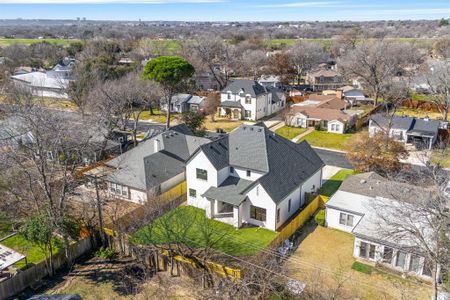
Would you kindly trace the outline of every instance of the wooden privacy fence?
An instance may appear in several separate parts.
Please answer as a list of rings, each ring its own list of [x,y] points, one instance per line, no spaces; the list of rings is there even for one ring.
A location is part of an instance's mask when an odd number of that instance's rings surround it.
[[[279,231],[277,238],[271,242],[270,247],[276,247],[280,245],[292,235],[301,227],[302,227],[307,220],[320,208],[323,208],[325,203],[327,202],[329,198],[325,196],[319,195],[313,199],[305,208],[301,210],[299,214],[297,215]]]
[[[364,114],[357,119],[355,126],[356,130],[358,130],[360,129],[369,122],[370,116],[376,113],[381,110],[383,106],[380,104],[379,104],[371,110],[365,114]]]
[[[156,197],[158,198],[158,199],[163,201],[164,202],[170,201],[175,199],[187,193],[187,185],[186,181],[181,182],[181,183],[167,191]]]
[[[23,271],[18,271],[18,273],[12,277],[4,281],[0,282],[0,300],[6,299],[13,296],[34,285],[48,274],[45,261],[36,264]],[[73,260],[88,252],[92,249],[92,243],[90,238],[85,238],[69,246],[69,251]],[[66,263],[66,259],[63,250],[53,256],[53,265],[55,270],[59,269]]]

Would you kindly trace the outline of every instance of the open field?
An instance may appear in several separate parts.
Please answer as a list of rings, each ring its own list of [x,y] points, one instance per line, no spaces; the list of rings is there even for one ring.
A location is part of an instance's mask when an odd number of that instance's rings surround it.
[[[136,244],[145,244],[149,243],[162,244],[170,242],[182,243],[194,248],[200,248],[209,246],[218,251],[232,255],[239,256],[251,255],[257,253],[260,249],[269,245],[271,241],[275,239],[278,233],[266,229],[257,227],[236,229],[232,226],[219,221],[208,219],[205,214],[205,211],[191,206],[180,206],[157,219],[152,223],[142,228],[132,235],[131,241]],[[207,241],[208,237],[209,243]]]
[[[275,132],[280,135],[290,140],[303,133],[309,129],[305,128],[293,127],[288,126],[284,126],[276,130]]]
[[[319,195],[324,195],[330,197],[337,191],[342,183],[342,182],[347,176],[355,174],[355,170],[347,169],[343,169],[337,172],[337,173],[324,183],[319,191]]]
[[[308,143],[312,146],[340,150],[344,151],[348,149],[348,144],[349,142],[355,134],[343,134],[331,133],[324,131],[320,131],[314,130],[299,140],[298,143],[304,140],[308,141]]]
[[[22,44],[29,45],[42,42],[47,42],[52,44],[56,44],[67,45],[73,42],[76,42],[81,40],[73,39],[51,39],[53,38],[47,39],[8,39],[2,38],[4,39],[0,39],[0,46],[7,46],[15,44]]]
[[[429,299],[431,295],[431,288],[427,284],[421,283],[412,278],[405,279],[394,273],[376,268],[372,268],[371,275],[352,269],[354,263],[353,250],[354,238],[351,234],[320,226],[309,225],[304,230],[307,235],[287,263],[291,276],[297,278],[311,288],[315,287],[323,291],[336,289],[338,284],[342,284],[342,293],[337,299]],[[407,298],[401,297],[406,295]]]
[[[26,256],[28,263],[38,263],[45,260],[45,255],[43,250],[39,247],[26,240],[21,234],[17,234],[13,236],[6,239],[1,242],[3,245],[16,251]],[[53,241],[53,253],[56,254],[61,248],[60,244],[62,243],[58,240]],[[21,268],[25,266],[25,259],[15,264],[15,268]]]

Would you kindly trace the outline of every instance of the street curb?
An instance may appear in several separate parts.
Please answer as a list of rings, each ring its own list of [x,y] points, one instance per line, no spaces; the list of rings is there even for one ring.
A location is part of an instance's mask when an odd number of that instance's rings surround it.
[[[324,148],[322,147],[310,146],[314,149],[324,150],[334,152],[345,154],[349,152],[348,151],[336,150],[337,149]]]

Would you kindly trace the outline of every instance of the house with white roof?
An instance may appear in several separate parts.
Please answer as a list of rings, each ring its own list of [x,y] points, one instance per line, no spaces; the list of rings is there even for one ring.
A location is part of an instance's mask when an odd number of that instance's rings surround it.
[[[389,231],[388,225],[385,220],[380,217],[380,213],[391,218],[400,218],[387,211],[392,207],[411,197],[426,197],[430,194],[423,188],[403,183],[391,181],[373,172],[348,176],[338,190],[326,204],[326,223],[328,227],[351,233],[355,236],[353,256],[359,260],[369,263],[378,264],[409,275],[413,275],[427,280],[431,280],[431,263],[424,254],[419,252],[413,238],[408,236],[394,236],[384,233]],[[418,225],[423,216],[417,216]],[[423,230],[426,231],[426,225],[424,225]]]
[[[66,90],[69,84],[69,79],[59,75],[55,72],[51,73],[37,72],[29,72],[31,73],[19,74],[11,76],[11,79],[17,84],[29,89],[32,94],[39,97],[62,98],[67,99],[68,97]]]
[[[264,86],[254,80],[239,79],[232,82],[221,91],[221,103],[218,109],[219,116],[226,116],[232,119],[242,119],[255,121],[267,116],[274,114],[284,108],[286,104],[286,98],[283,91],[273,86]]]
[[[296,144],[272,132],[262,124],[255,125],[243,125],[233,131],[228,135],[210,143],[201,145],[186,163],[186,174],[188,194],[188,204],[205,210],[206,217],[230,224],[238,228],[246,224],[263,227],[271,230],[275,230],[285,223],[289,218],[299,212],[307,204],[306,193],[316,193],[321,186],[322,170],[324,163],[306,141]]]

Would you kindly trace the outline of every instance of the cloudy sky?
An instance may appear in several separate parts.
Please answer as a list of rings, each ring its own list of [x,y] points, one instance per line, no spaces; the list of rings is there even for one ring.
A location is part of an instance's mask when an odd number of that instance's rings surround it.
[[[391,20],[408,19],[431,19],[450,18],[450,0],[0,0],[0,19],[24,18],[67,19],[73,19],[77,17],[85,17],[89,19],[106,20],[169,20],[192,21],[294,21],[305,20],[309,21],[344,20],[376,20],[387,19]]]

